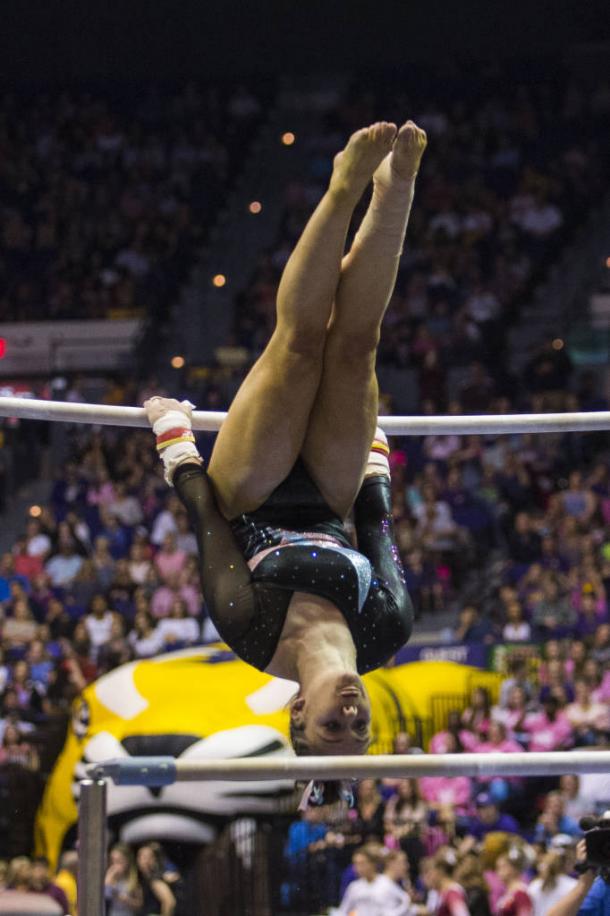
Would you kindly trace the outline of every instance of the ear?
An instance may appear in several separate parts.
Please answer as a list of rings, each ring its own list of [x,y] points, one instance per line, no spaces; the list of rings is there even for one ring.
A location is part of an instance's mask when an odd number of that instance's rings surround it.
[[[304,715],[306,700],[298,694],[291,703],[290,708],[290,714],[293,724],[300,727],[304,721]]]

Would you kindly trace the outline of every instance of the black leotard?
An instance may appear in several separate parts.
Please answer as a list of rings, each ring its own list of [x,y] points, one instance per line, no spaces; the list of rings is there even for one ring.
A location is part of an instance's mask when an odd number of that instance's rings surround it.
[[[203,592],[210,616],[222,638],[243,660],[264,671],[276,651],[292,594],[296,591],[319,595],[331,601],[343,614],[356,646],[358,672],[363,673],[382,666],[407,640],[411,631],[413,611],[393,533],[389,479],[383,476],[366,478],[353,508],[359,551],[353,550],[339,518],[328,507],[300,460],[286,480],[257,511],[227,522],[218,510],[206,473],[197,465],[183,465],[177,469],[173,484],[186,509],[198,539]],[[254,559],[255,566],[252,570],[246,561]],[[266,550],[259,563],[255,557]]]

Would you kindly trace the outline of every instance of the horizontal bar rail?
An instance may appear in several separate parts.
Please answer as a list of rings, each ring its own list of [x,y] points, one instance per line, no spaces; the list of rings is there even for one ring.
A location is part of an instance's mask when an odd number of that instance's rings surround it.
[[[400,436],[465,434],[482,434],[486,435],[531,433],[603,431],[610,429],[610,410],[597,412],[462,416],[379,416],[379,423],[388,434]],[[0,397],[0,416],[47,421],[148,428],[149,424],[144,409],[137,407],[64,402],[16,397]],[[193,416],[193,429],[200,431],[218,431],[227,413],[209,411],[194,411]]]
[[[187,781],[214,780],[234,781],[288,779],[294,780],[380,778],[384,777],[403,778],[430,776],[464,776],[475,777],[498,776],[551,776],[582,773],[610,773],[610,751],[587,751],[550,752],[383,755],[332,757],[305,757],[186,760],[163,757],[116,759],[91,766],[88,771],[92,779],[110,778],[118,785],[135,785],[158,786]]]

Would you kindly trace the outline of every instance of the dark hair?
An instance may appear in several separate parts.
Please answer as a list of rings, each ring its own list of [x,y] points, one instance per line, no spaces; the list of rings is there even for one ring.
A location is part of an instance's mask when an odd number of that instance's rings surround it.
[[[432,860],[435,867],[444,873],[448,877],[452,877],[458,863],[457,855],[451,846],[438,850]]]
[[[311,750],[307,741],[304,735],[305,729],[305,725],[296,725],[291,715],[290,719],[289,736],[294,752],[298,756],[311,756]]]

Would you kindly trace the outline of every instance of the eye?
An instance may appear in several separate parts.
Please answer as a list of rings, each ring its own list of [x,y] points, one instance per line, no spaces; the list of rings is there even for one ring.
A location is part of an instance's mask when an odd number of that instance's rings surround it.
[[[338,731],[341,727],[339,722],[335,720],[332,720],[326,723],[326,727],[329,731],[333,731],[334,732]]]
[[[368,726],[366,720],[362,719],[360,719],[355,722],[355,726],[354,726],[357,731],[362,733],[366,731]]]

